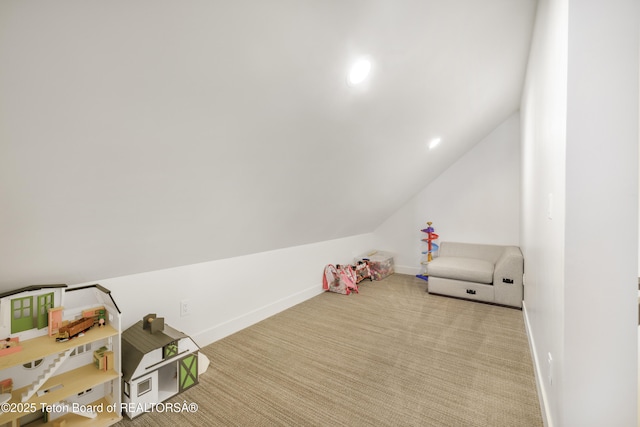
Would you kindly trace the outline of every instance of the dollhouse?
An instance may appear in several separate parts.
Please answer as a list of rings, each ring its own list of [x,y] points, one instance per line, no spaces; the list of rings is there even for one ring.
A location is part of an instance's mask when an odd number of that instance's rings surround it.
[[[164,318],[159,318],[154,314],[149,314],[122,333],[123,404],[124,412],[131,419],[148,411],[156,404],[160,403],[193,386],[198,383],[198,362],[199,348],[192,338],[164,323]]]
[[[0,407],[0,425],[20,426],[37,420],[40,424],[55,426],[76,426],[80,425],[105,426],[112,425],[121,419],[120,347],[121,314],[109,290],[99,285],[68,287],[64,285],[41,285],[26,287],[0,294],[0,337],[5,337],[0,350],[0,401],[5,402]]]

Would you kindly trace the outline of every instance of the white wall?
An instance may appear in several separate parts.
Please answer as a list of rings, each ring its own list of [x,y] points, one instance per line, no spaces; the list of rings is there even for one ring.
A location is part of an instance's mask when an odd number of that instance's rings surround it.
[[[638,99],[640,4],[633,0],[620,0],[604,2],[585,2],[581,0],[570,0],[569,12],[568,73],[565,265],[565,375],[566,397],[561,420],[581,425],[634,425],[637,421],[637,345],[638,175]],[[599,229],[603,224],[607,234],[606,246],[600,247],[602,240],[598,233],[584,232]],[[584,376],[588,373],[590,387],[584,387]],[[599,263],[592,263],[596,246]],[[603,171],[594,180],[594,171]]]
[[[521,244],[525,257],[525,313],[547,424],[563,426],[637,425],[637,325],[638,197],[638,6],[635,1],[587,2],[575,0],[540,0],[522,105],[522,225]]]
[[[455,241],[491,244],[519,244],[520,154],[520,115],[516,112],[383,223],[374,232],[374,243],[377,248],[394,252],[397,271],[416,275],[420,269],[421,253],[424,248],[421,239],[425,235],[419,231],[426,227],[426,221],[432,221],[441,241]]]
[[[547,419],[558,420],[562,401],[561,365],[564,359],[563,351],[564,331],[561,326],[563,322],[564,242],[566,114],[567,58],[567,1],[556,1],[542,0],[539,4],[526,81],[521,108],[522,128],[522,213],[521,246],[525,259],[524,311],[527,317],[538,378],[548,379],[550,372],[546,356],[550,353],[554,364],[554,387],[547,381],[540,381],[539,386],[543,409],[548,410]]]
[[[98,283],[110,290],[122,313],[122,326],[124,330],[150,312],[164,318],[167,324],[190,335],[201,346],[206,345],[318,294],[322,292],[322,277],[324,266],[329,263],[352,263],[353,258],[371,249],[372,241],[371,233],[346,238],[186,266],[102,280]],[[180,317],[180,301],[184,299],[189,299],[192,314]]]
[[[76,283],[246,255],[371,232],[388,216],[518,106],[535,0],[466,2],[406,1],[342,1],[252,0],[218,1],[186,0],[91,1],[61,0],[55,2],[0,0],[0,142],[0,196],[3,205],[0,226],[0,291],[37,283]],[[358,88],[346,84],[349,64],[360,55],[370,55],[374,63],[370,79]],[[425,154],[424,141],[436,134],[445,134],[453,144],[431,156]],[[353,193],[369,185],[376,192],[361,203],[354,202]]]

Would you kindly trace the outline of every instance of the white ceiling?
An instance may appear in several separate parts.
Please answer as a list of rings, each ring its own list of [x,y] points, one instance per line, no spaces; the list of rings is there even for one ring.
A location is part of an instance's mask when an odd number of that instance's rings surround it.
[[[0,290],[41,283],[77,283],[338,238],[371,231],[518,108],[535,12],[535,0],[313,0],[43,1],[4,0],[0,10]],[[372,74],[361,87],[348,87],[346,77],[350,63],[363,54],[372,57]],[[434,135],[442,137],[442,144],[430,153],[425,146]]]

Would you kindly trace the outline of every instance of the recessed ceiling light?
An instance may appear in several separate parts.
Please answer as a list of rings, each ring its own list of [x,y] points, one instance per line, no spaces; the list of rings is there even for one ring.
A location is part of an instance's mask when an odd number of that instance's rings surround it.
[[[363,82],[368,75],[371,69],[371,61],[365,58],[362,58],[355,62],[352,66],[349,73],[348,79],[349,85],[357,85]]]
[[[430,150],[434,148],[440,144],[441,140],[441,138],[435,138],[431,140],[429,144],[429,148]]]

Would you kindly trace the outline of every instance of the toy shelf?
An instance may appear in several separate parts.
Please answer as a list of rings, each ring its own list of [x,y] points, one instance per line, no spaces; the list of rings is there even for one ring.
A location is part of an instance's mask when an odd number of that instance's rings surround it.
[[[14,366],[19,365],[63,352],[68,349],[76,347],[106,338],[118,335],[118,331],[109,325],[100,328],[94,327],[88,331],[81,337],[77,337],[65,342],[56,342],[55,338],[45,335],[20,342],[21,351],[3,356],[0,356],[0,371]]]
[[[53,377],[46,381],[40,390],[46,390],[61,384],[62,387],[39,396],[36,394],[29,399],[26,403],[30,404],[34,403],[39,411],[43,404],[49,405],[60,402],[71,395],[76,394],[120,377],[118,373],[113,370],[107,371],[99,371],[93,364],[89,364]],[[29,412],[9,412],[0,415],[0,425],[7,423],[29,414]],[[16,403],[21,402],[22,393],[27,390],[28,386],[12,391],[12,398],[8,403]],[[116,414],[110,414],[109,419],[116,417],[121,418]]]

